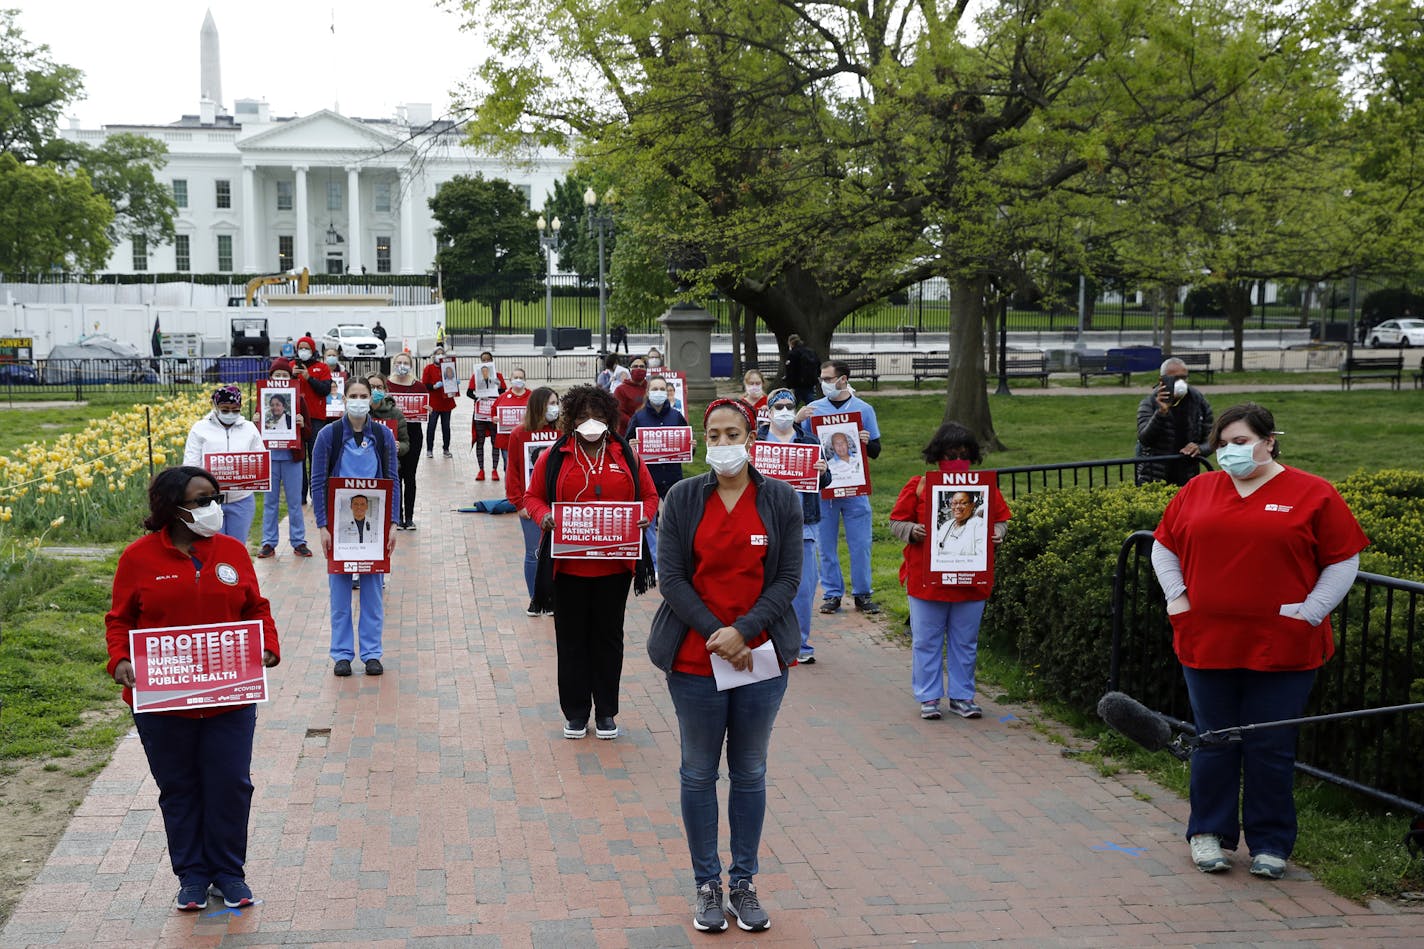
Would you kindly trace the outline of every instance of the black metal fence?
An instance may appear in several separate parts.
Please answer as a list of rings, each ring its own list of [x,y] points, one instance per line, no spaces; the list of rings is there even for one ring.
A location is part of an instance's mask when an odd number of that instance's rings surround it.
[[[1211,460],[1202,456],[1189,457],[1178,454],[1102,460],[1006,467],[996,469],[999,479],[999,490],[1011,499],[1018,497],[1021,486],[1023,493],[1070,488],[1100,488],[1135,482],[1137,465],[1152,463],[1196,466],[1207,470],[1212,470]]]
[[[1418,702],[1424,664],[1424,583],[1361,571],[1351,591],[1332,616],[1336,645],[1335,656],[1320,670],[1306,715],[1325,714]],[[1113,583],[1111,658],[1107,689],[1129,692],[1186,731],[1192,731],[1186,689],[1174,651],[1163,596],[1150,563],[1152,533],[1138,530],[1123,541]],[[1424,719],[1409,713],[1319,723],[1301,728],[1298,771],[1370,796],[1390,806],[1424,814]]]

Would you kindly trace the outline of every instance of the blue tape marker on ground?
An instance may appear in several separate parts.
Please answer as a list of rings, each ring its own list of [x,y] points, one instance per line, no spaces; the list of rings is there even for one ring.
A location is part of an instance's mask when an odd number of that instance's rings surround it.
[[[1090,850],[1122,853],[1135,857],[1141,855],[1148,850],[1144,847],[1123,846],[1112,842],[1106,842],[1103,844],[1090,847]]]
[[[1010,714],[1006,714],[998,719],[999,723],[1008,723],[1006,722],[1017,720],[1015,715]]]
[[[229,914],[239,917],[243,916],[241,908],[229,908],[225,907],[217,911],[204,914],[205,919]]]

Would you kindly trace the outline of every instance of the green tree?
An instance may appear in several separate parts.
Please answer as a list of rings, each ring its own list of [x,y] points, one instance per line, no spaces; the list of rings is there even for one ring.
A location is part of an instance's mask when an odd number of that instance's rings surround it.
[[[84,148],[76,162],[87,171],[95,190],[106,199],[114,209],[113,220],[109,228],[109,237],[114,242],[140,237],[151,246],[172,243],[174,235],[174,216],[178,208],[169,187],[157,179],[156,172],[167,164],[167,146],[162,142],[143,136],[124,133],[108,136],[101,145]]]
[[[443,184],[428,202],[438,226],[435,234],[438,247],[436,262],[447,298],[481,301],[491,308],[493,326],[498,328],[502,301],[533,298],[544,265],[533,213],[528,210],[524,193],[503,179],[486,179],[480,174],[472,176],[458,176]]]
[[[14,9],[2,9],[0,13],[0,151],[15,155],[21,162],[41,162],[68,157],[70,145],[56,137],[55,131],[67,105],[79,97],[82,91],[82,71],[52,61],[48,45],[34,45],[26,40],[16,21],[20,11]]]
[[[0,272],[10,275],[43,273],[54,269],[101,269],[111,248],[105,232],[114,214],[109,204],[91,188],[84,171],[66,175],[51,167],[22,164],[12,154],[0,153]]]

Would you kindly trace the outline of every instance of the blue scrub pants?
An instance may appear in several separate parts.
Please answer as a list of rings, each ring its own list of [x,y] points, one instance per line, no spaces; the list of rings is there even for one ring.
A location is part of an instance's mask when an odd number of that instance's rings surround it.
[[[922,703],[937,700],[947,695],[951,699],[970,700],[974,699],[978,633],[987,601],[945,602],[909,596],[912,643],[912,687],[916,700]],[[946,666],[948,683],[945,688]]]
[[[846,540],[851,560],[852,596],[869,596],[872,591],[871,574],[871,508],[869,498],[864,496],[834,499],[820,498],[821,517],[818,534],[820,565],[819,575],[823,598],[839,598],[845,595],[844,580],[839,559],[838,548],[840,522],[844,519]]]
[[[814,648],[810,642],[811,625],[817,580],[817,553],[815,535],[817,525],[803,525],[803,563],[800,584],[793,600],[793,609],[798,621],[801,636],[800,659],[814,656]]]
[[[305,523],[302,510],[301,493],[303,466],[301,461],[283,461],[273,460],[271,464],[272,488],[264,495],[262,545],[277,548],[279,541],[279,522],[280,500],[284,494],[288,510],[289,542],[294,549],[305,544]]]
[[[384,575],[366,575],[358,591],[353,590],[353,575],[333,574],[328,576],[330,593],[331,639],[329,656],[333,660],[354,660],[353,640],[359,630],[360,659],[364,661],[382,658]],[[352,592],[359,592],[359,629],[353,630]]]
[[[252,523],[255,517],[255,494],[241,500],[223,504],[223,525],[221,533],[234,538],[247,545]]]

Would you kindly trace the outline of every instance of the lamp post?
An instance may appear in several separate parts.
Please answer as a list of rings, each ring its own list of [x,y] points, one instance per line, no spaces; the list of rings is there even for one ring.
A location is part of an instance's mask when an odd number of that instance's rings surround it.
[[[546,273],[546,343],[542,353],[546,357],[554,357],[557,353],[554,343],[554,334],[552,296],[552,280],[561,227],[561,220],[556,216],[549,222],[540,214],[536,222],[541,247],[546,251],[547,262]]]
[[[608,209],[614,200],[614,193],[611,188],[603,195],[603,211],[598,210],[599,197],[591,186],[584,194],[588,230],[590,234],[596,235],[598,244],[598,276],[600,335],[600,354],[607,354],[607,315],[605,273],[605,238],[613,233],[613,218]]]

